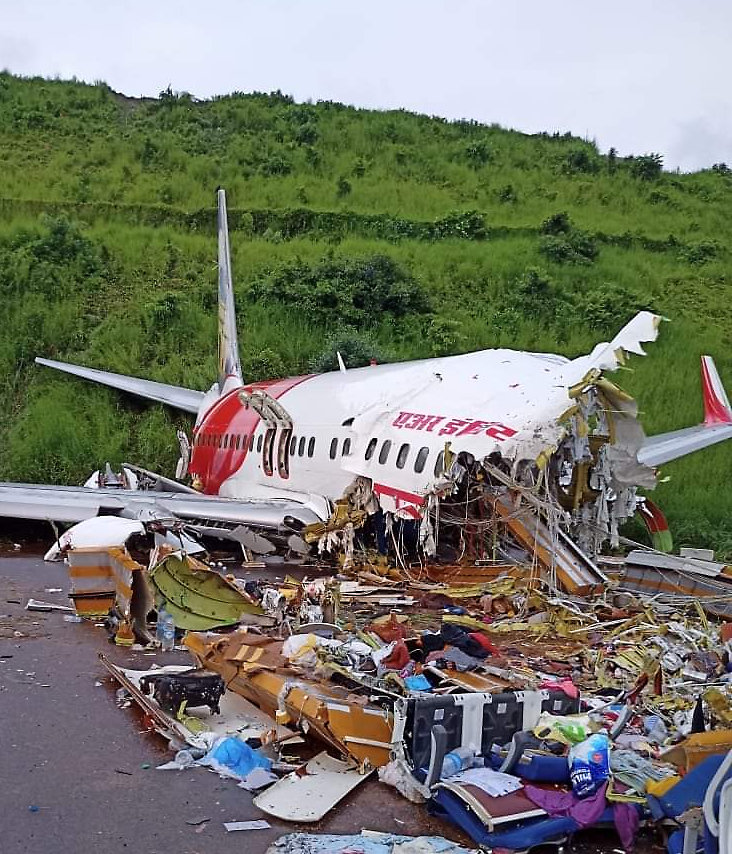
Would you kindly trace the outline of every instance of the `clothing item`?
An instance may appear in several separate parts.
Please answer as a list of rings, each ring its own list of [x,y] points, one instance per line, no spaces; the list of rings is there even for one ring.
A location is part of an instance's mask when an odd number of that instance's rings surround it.
[[[482,659],[486,657],[488,653],[483,644],[472,638],[467,630],[457,625],[450,623],[445,623],[442,627],[440,633],[445,644],[455,647],[470,656]]]
[[[578,689],[571,679],[567,678],[562,680],[556,681],[548,679],[544,680],[540,683],[540,688],[545,689],[560,690],[572,699],[576,699],[579,695]]]
[[[528,798],[551,816],[566,816],[576,821],[580,828],[586,828],[595,824],[601,817],[607,806],[605,795],[607,784],[603,784],[594,794],[579,800],[572,792],[547,790],[527,785],[524,791]],[[612,805],[614,823],[624,849],[628,854],[632,852],[639,824],[639,811],[634,804],[616,803]]]
[[[479,767],[463,770],[449,779],[451,783],[469,784],[481,789],[489,795],[495,797],[499,797],[521,789],[523,785],[520,779],[512,775],[493,770],[486,767]]]

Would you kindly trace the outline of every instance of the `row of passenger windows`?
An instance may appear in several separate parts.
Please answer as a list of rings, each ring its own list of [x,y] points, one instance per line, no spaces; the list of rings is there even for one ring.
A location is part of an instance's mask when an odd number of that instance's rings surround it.
[[[425,468],[430,449],[423,446],[415,454],[413,466],[414,472],[421,473]],[[395,462],[397,468],[403,469],[407,462],[411,449],[410,443],[403,443],[399,448]],[[385,465],[390,457],[392,446],[392,441],[387,439],[382,442],[378,457],[379,464]],[[370,460],[374,455],[378,442],[378,438],[371,438],[365,452],[365,460]],[[434,470],[435,477],[442,472],[444,464],[444,452],[440,452],[437,457]]]
[[[194,446],[202,446],[234,449],[238,450],[246,448],[248,442],[250,451],[254,451],[255,435],[239,434],[210,434],[200,433],[194,437]],[[290,457],[298,456],[303,457],[306,453],[310,459],[314,456],[316,445],[316,437],[294,436],[290,438],[289,453]],[[330,445],[329,455],[332,460],[338,456],[339,439],[332,438]],[[346,437],[341,444],[341,456],[346,456],[350,453],[351,439]],[[261,433],[256,439],[256,449],[258,453],[262,451],[263,437]]]

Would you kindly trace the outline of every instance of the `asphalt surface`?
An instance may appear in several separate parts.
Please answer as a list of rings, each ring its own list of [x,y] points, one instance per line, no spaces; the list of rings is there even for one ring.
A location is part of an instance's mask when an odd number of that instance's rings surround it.
[[[431,818],[424,807],[413,805],[371,777],[315,826],[284,824],[262,814],[252,803],[250,794],[207,770],[159,771],[155,767],[172,758],[164,739],[146,731],[137,708],[118,709],[115,697],[118,687],[98,660],[100,650],[120,665],[146,670],[153,663],[189,663],[188,653],[176,652],[151,656],[109,644],[104,630],[89,623],[77,624],[63,621],[63,614],[25,611],[28,597],[69,605],[67,569],[63,563],[44,563],[38,556],[0,554],[0,854],[50,854],[94,851],[110,854],[132,850],[140,854],[226,854],[230,852],[263,853],[275,839],[289,832],[358,833],[362,828],[414,835],[443,835],[471,847],[470,841],[450,825]],[[620,850],[613,832],[578,834],[573,851],[609,852]],[[226,833],[223,822],[266,818],[271,829]],[[647,839],[637,851],[654,850]]]
[[[115,698],[118,686],[97,659],[100,650],[120,665],[146,670],[153,663],[189,663],[188,653],[175,652],[152,657],[108,644],[105,631],[90,624],[65,623],[62,614],[24,610],[28,598],[69,605],[67,571],[63,563],[45,563],[37,556],[4,557],[0,560],[0,854],[50,854],[95,851],[113,854],[130,850],[144,854],[202,854],[206,852],[263,852],[278,836],[297,830],[331,833],[357,833],[366,828],[409,834],[438,834],[465,841],[451,826],[429,819],[424,808],[417,808],[374,779],[366,781],[319,824],[304,826],[286,824],[267,817],[252,805],[250,794],[204,768],[178,772],[156,770],[156,766],[172,758],[165,741],[155,733],[144,733],[142,717],[135,708],[118,709]],[[223,822],[264,818],[270,822],[272,829],[226,833]],[[62,588],[62,593],[47,593],[47,588]]]

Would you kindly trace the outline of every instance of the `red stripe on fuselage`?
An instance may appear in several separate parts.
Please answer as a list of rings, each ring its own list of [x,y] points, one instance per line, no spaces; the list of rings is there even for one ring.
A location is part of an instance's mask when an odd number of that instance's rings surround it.
[[[313,375],[249,384],[233,390],[217,400],[204,415],[195,429],[189,472],[199,480],[204,494],[218,494],[222,484],[240,468],[249,452],[249,440],[261,421],[260,417],[254,409],[245,407],[239,398],[239,392],[263,390],[274,399],[279,399],[288,391]]]

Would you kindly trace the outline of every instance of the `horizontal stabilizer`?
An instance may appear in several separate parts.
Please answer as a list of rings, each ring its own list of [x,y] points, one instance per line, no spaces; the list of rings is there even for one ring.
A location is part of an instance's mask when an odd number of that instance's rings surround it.
[[[36,363],[123,391],[146,399],[155,401],[189,413],[197,414],[204,396],[203,392],[188,389],[100,370],[37,357]]]
[[[732,409],[712,357],[701,356],[701,372],[704,409],[704,421],[699,425],[654,436],[648,437],[638,454],[638,460],[643,464],[654,467],[701,449],[711,446],[732,437]]]

